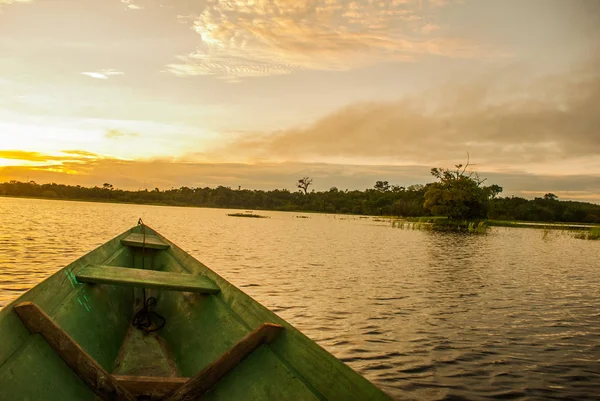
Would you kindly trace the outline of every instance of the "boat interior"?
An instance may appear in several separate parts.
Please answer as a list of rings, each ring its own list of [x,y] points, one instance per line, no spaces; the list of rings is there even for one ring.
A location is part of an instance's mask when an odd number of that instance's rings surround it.
[[[68,400],[127,400],[258,399],[299,400],[380,398],[383,393],[284,321],[147,226],[140,224],[64,268],[5,308],[0,315],[0,331],[5,334],[7,326],[13,327],[0,344],[0,388],[15,394],[25,394],[21,399]]]

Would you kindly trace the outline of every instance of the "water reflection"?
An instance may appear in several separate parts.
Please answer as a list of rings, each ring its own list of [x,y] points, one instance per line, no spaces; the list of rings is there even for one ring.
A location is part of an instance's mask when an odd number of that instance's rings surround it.
[[[537,230],[498,228],[486,236],[470,236],[397,229],[371,219],[315,215],[300,220],[292,213],[263,212],[271,219],[248,219],[228,217],[225,210],[88,203],[0,198],[0,306],[60,268],[136,223],[139,217],[243,290],[268,307],[398,399],[595,399],[600,378],[600,314],[597,308],[600,297],[600,248],[593,242],[573,240],[568,234],[554,233],[544,239]]]

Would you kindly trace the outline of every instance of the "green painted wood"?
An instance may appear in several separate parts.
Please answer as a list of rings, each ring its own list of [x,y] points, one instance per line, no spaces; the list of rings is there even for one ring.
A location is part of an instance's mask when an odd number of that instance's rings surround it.
[[[54,323],[45,312],[32,302],[22,302],[12,308],[32,334],[40,334],[58,355],[95,394],[105,401],[135,401],[134,397],[126,390],[70,337],[67,333]]]
[[[130,325],[130,329],[123,343],[120,354],[115,362],[115,367],[112,372],[114,374],[128,376],[145,376],[168,377],[177,376],[176,366],[172,363],[172,359],[161,343],[160,336],[155,332],[147,333]]]
[[[319,392],[307,385],[303,378],[287,365],[272,351],[271,346],[262,346],[252,353],[241,363],[227,375],[220,380],[217,384],[202,397],[203,401],[253,400],[304,401],[322,401],[326,399]],[[340,394],[340,398],[333,398],[330,400],[345,400],[345,394]]]
[[[52,349],[40,335],[32,335],[13,311],[13,306],[21,302],[32,301],[38,305],[93,358],[108,372],[116,356],[132,315],[131,304],[131,288],[106,286],[89,286],[76,282],[74,274],[88,264],[126,264],[132,257],[130,248],[123,246],[120,240],[130,233],[127,231],[88,253],[49,277],[0,310],[0,389],[10,389],[10,397],[6,399],[57,401],[69,399],[96,401],[95,395]],[[0,390],[0,399],[4,399],[4,394]]]
[[[185,383],[172,395],[165,400],[168,401],[191,401],[199,399],[218,382],[251,353],[262,344],[270,344],[284,328],[279,325],[265,323],[242,339],[212,363]]]
[[[81,270],[76,276],[78,281],[86,283],[108,284],[161,289],[204,293],[209,294],[219,293],[219,289],[214,282],[205,276],[150,270],[98,265],[90,265]]]
[[[183,293],[170,291],[162,293],[156,307],[156,311],[167,318],[167,324],[159,331],[176,363],[179,374],[183,376],[192,376],[203,369],[229,349],[240,339],[252,331],[215,295],[205,295],[193,293]],[[183,337],[186,341],[180,341]]]
[[[24,346],[29,337],[29,332],[21,323],[17,316],[11,311],[10,313],[4,312],[10,310],[10,306],[20,302],[33,301],[51,316],[59,309],[72,302],[76,302],[83,308],[83,301],[87,301],[82,297],[74,296],[83,286],[74,281],[74,273],[89,264],[108,264],[117,254],[127,259],[130,251],[122,246],[121,239],[129,235],[130,229],[110,241],[85,255],[52,275],[31,289],[20,296],[0,311],[0,370],[3,363],[15,352]],[[70,335],[74,333],[67,331]],[[82,305],[78,303],[82,300]]]
[[[95,395],[38,334],[32,335],[12,310],[18,302],[33,301],[107,372],[147,377],[145,371],[158,371],[156,382],[164,381],[164,377],[174,375],[192,377],[207,367],[264,322],[272,322],[285,328],[273,343],[258,347],[226,374],[203,396],[202,400],[228,400],[233,399],[256,400],[390,400],[387,395],[290,325],[149,227],[136,226],[111,240],[48,278],[0,311],[0,389],[9,389],[11,395],[6,399],[58,401],[62,399],[95,400]],[[154,273],[166,272],[207,279],[221,292],[209,294],[194,292],[165,290],[161,287],[143,288],[121,285],[90,285],[77,280],[76,275],[91,265],[110,266],[110,270],[150,269]],[[155,310],[166,318],[166,325],[152,335],[156,342],[150,342],[152,359],[144,353],[145,335],[139,331],[130,331],[136,335],[129,335],[132,316],[142,305],[144,293],[157,299]],[[132,234],[142,234],[143,230],[169,246],[162,251],[125,245],[122,241]],[[136,379],[132,385],[147,396],[151,385]],[[165,386],[176,386],[169,379]]]
[[[127,246],[140,247],[150,249],[159,249],[157,250],[168,249],[169,245],[156,236],[149,234],[144,235],[143,233],[133,233],[122,239],[122,243]]]
[[[193,274],[204,274],[215,282],[222,291],[210,300],[195,300],[199,304],[209,302],[213,304],[221,303],[224,309],[235,316],[243,327],[256,327],[265,321],[281,324],[285,329],[276,342],[269,346],[269,352],[272,352],[283,365],[278,372],[282,375],[276,380],[282,388],[288,387],[298,392],[303,391],[293,383],[299,381],[319,399],[334,400],[340,399],[349,400],[390,400],[390,397],[367,380],[286,322],[218,275],[196,259],[156,232],[151,232],[172,246],[167,251],[157,256],[166,271],[187,271]],[[219,394],[228,394],[222,398],[213,390],[206,395],[210,399],[214,393],[214,399],[242,398],[248,400],[260,400],[270,393],[268,382],[251,384],[239,377],[237,381],[229,380],[227,376],[223,381],[227,381],[230,387],[225,392],[220,382],[216,387]],[[193,349],[188,349],[177,363],[186,364],[196,356],[201,358],[200,353],[195,354]],[[190,311],[187,315],[190,321],[208,321],[200,317],[207,312],[203,308],[196,312]],[[179,299],[172,301],[174,305],[184,305],[190,302],[182,296],[174,294]],[[285,396],[280,391],[278,399],[294,399],[293,393]],[[180,327],[190,338],[195,336],[184,328]],[[174,338],[170,336],[166,340],[171,343]],[[268,359],[265,354],[263,362]],[[173,349],[178,347],[173,343]],[[257,369],[259,363],[255,361]],[[284,374],[282,370],[289,371]]]
[[[137,397],[146,397],[142,399],[160,400],[179,389],[183,384],[190,379],[186,377],[170,377],[148,376],[130,376],[114,375],[113,377],[116,379],[118,383],[126,389],[133,395]]]
[[[79,400],[92,401],[97,401],[97,397],[92,391],[66,364],[47,343],[40,334],[30,335],[25,345],[4,362],[0,377],[0,399],[10,401],[32,401],[36,400],[51,401]],[[11,309],[10,314],[20,321],[17,315]]]
[[[77,282],[74,291],[64,299],[62,303],[49,314],[56,323],[64,330],[89,354],[106,370],[110,371],[121,347],[130,324],[133,313],[132,307],[133,295],[131,288],[119,286],[95,286]],[[105,264],[128,264],[132,256],[129,248],[121,246],[116,252],[104,261]],[[74,273],[71,280],[76,280]]]
[[[93,401],[97,399],[95,395],[52,349],[40,335],[32,335],[12,309],[17,303],[33,301],[83,349],[107,371],[111,369],[131,319],[132,311],[132,296],[130,288],[109,286],[88,286],[76,281],[75,273],[88,264],[124,264],[132,259],[131,249],[122,245],[121,240],[131,232],[127,231],[78,259],[49,277],[0,310],[0,389],[10,389],[11,400],[57,400],[72,399]],[[4,398],[0,390],[0,399]]]

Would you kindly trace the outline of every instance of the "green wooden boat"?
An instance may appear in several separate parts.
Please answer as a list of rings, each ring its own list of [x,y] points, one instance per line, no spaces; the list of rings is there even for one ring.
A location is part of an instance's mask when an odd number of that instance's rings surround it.
[[[390,400],[387,395],[279,317],[258,303],[149,227],[139,224],[62,269],[5,307],[0,313],[0,400],[57,400],[379,400]]]

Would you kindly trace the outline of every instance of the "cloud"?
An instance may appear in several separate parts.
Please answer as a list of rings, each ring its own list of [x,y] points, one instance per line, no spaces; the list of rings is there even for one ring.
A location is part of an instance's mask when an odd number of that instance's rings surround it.
[[[135,4],[134,4],[133,0],[121,0],[121,3],[125,4],[127,9],[130,10],[140,10],[144,8]]]
[[[105,137],[105,138],[109,139],[113,139],[125,137],[135,137],[139,135],[135,133],[127,133],[117,129],[111,129],[106,132]]]
[[[87,151],[81,150],[62,150],[61,152],[65,154],[80,156],[86,157],[95,158],[99,157],[99,155],[95,153]]]
[[[520,75],[520,69],[495,70],[471,81],[456,81],[422,94],[405,98],[395,102],[374,102],[353,104],[326,116],[308,126],[272,132],[241,136],[222,152],[228,154],[251,152],[255,160],[263,160],[276,155],[281,160],[323,161],[344,160],[366,160],[370,163],[401,164],[405,163],[430,164],[451,160],[462,161],[468,152],[477,159],[489,165],[518,166],[546,163],[547,168],[553,164],[591,162],[600,166],[600,114],[597,109],[600,102],[600,72],[593,61],[585,65],[576,67],[562,75],[549,76],[529,81]]]
[[[428,0],[428,4],[432,7],[443,7],[449,4],[451,2],[448,0]]]
[[[434,24],[429,23],[425,25],[420,29],[423,34],[429,34],[434,32],[440,29],[440,26],[435,24]]]
[[[0,150],[0,159],[5,159],[18,160],[26,162],[38,162],[42,163],[57,162],[61,162],[65,161],[74,162],[88,161],[91,159],[99,158],[97,154],[85,151],[75,150],[68,150],[60,152],[56,154],[51,154],[32,151],[12,150]]]
[[[266,1],[244,0],[209,0],[205,9],[197,15],[178,18],[183,24],[193,19],[193,29],[200,35],[201,43],[195,51],[178,57],[178,61],[167,66],[168,71],[178,76],[201,75],[214,75],[226,79],[287,74],[300,70],[349,70],[381,61],[411,61],[426,55],[464,58],[503,57],[507,54],[460,38],[415,36],[423,16],[417,1],[298,0],[294,1],[282,0]],[[426,24],[425,33],[430,34],[435,30],[436,24]]]
[[[8,5],[16,3],[28,3],[32,1],[33,0],[0,0],[0,6],[4,5]]]
[[[102,70],[99,72],[82,72],[81,75],[85,75],[96,79],[101,79],[105,80],[112,76],[124,75],[124,72],[122,72],[112,69],[104,69],[106,70]]]

